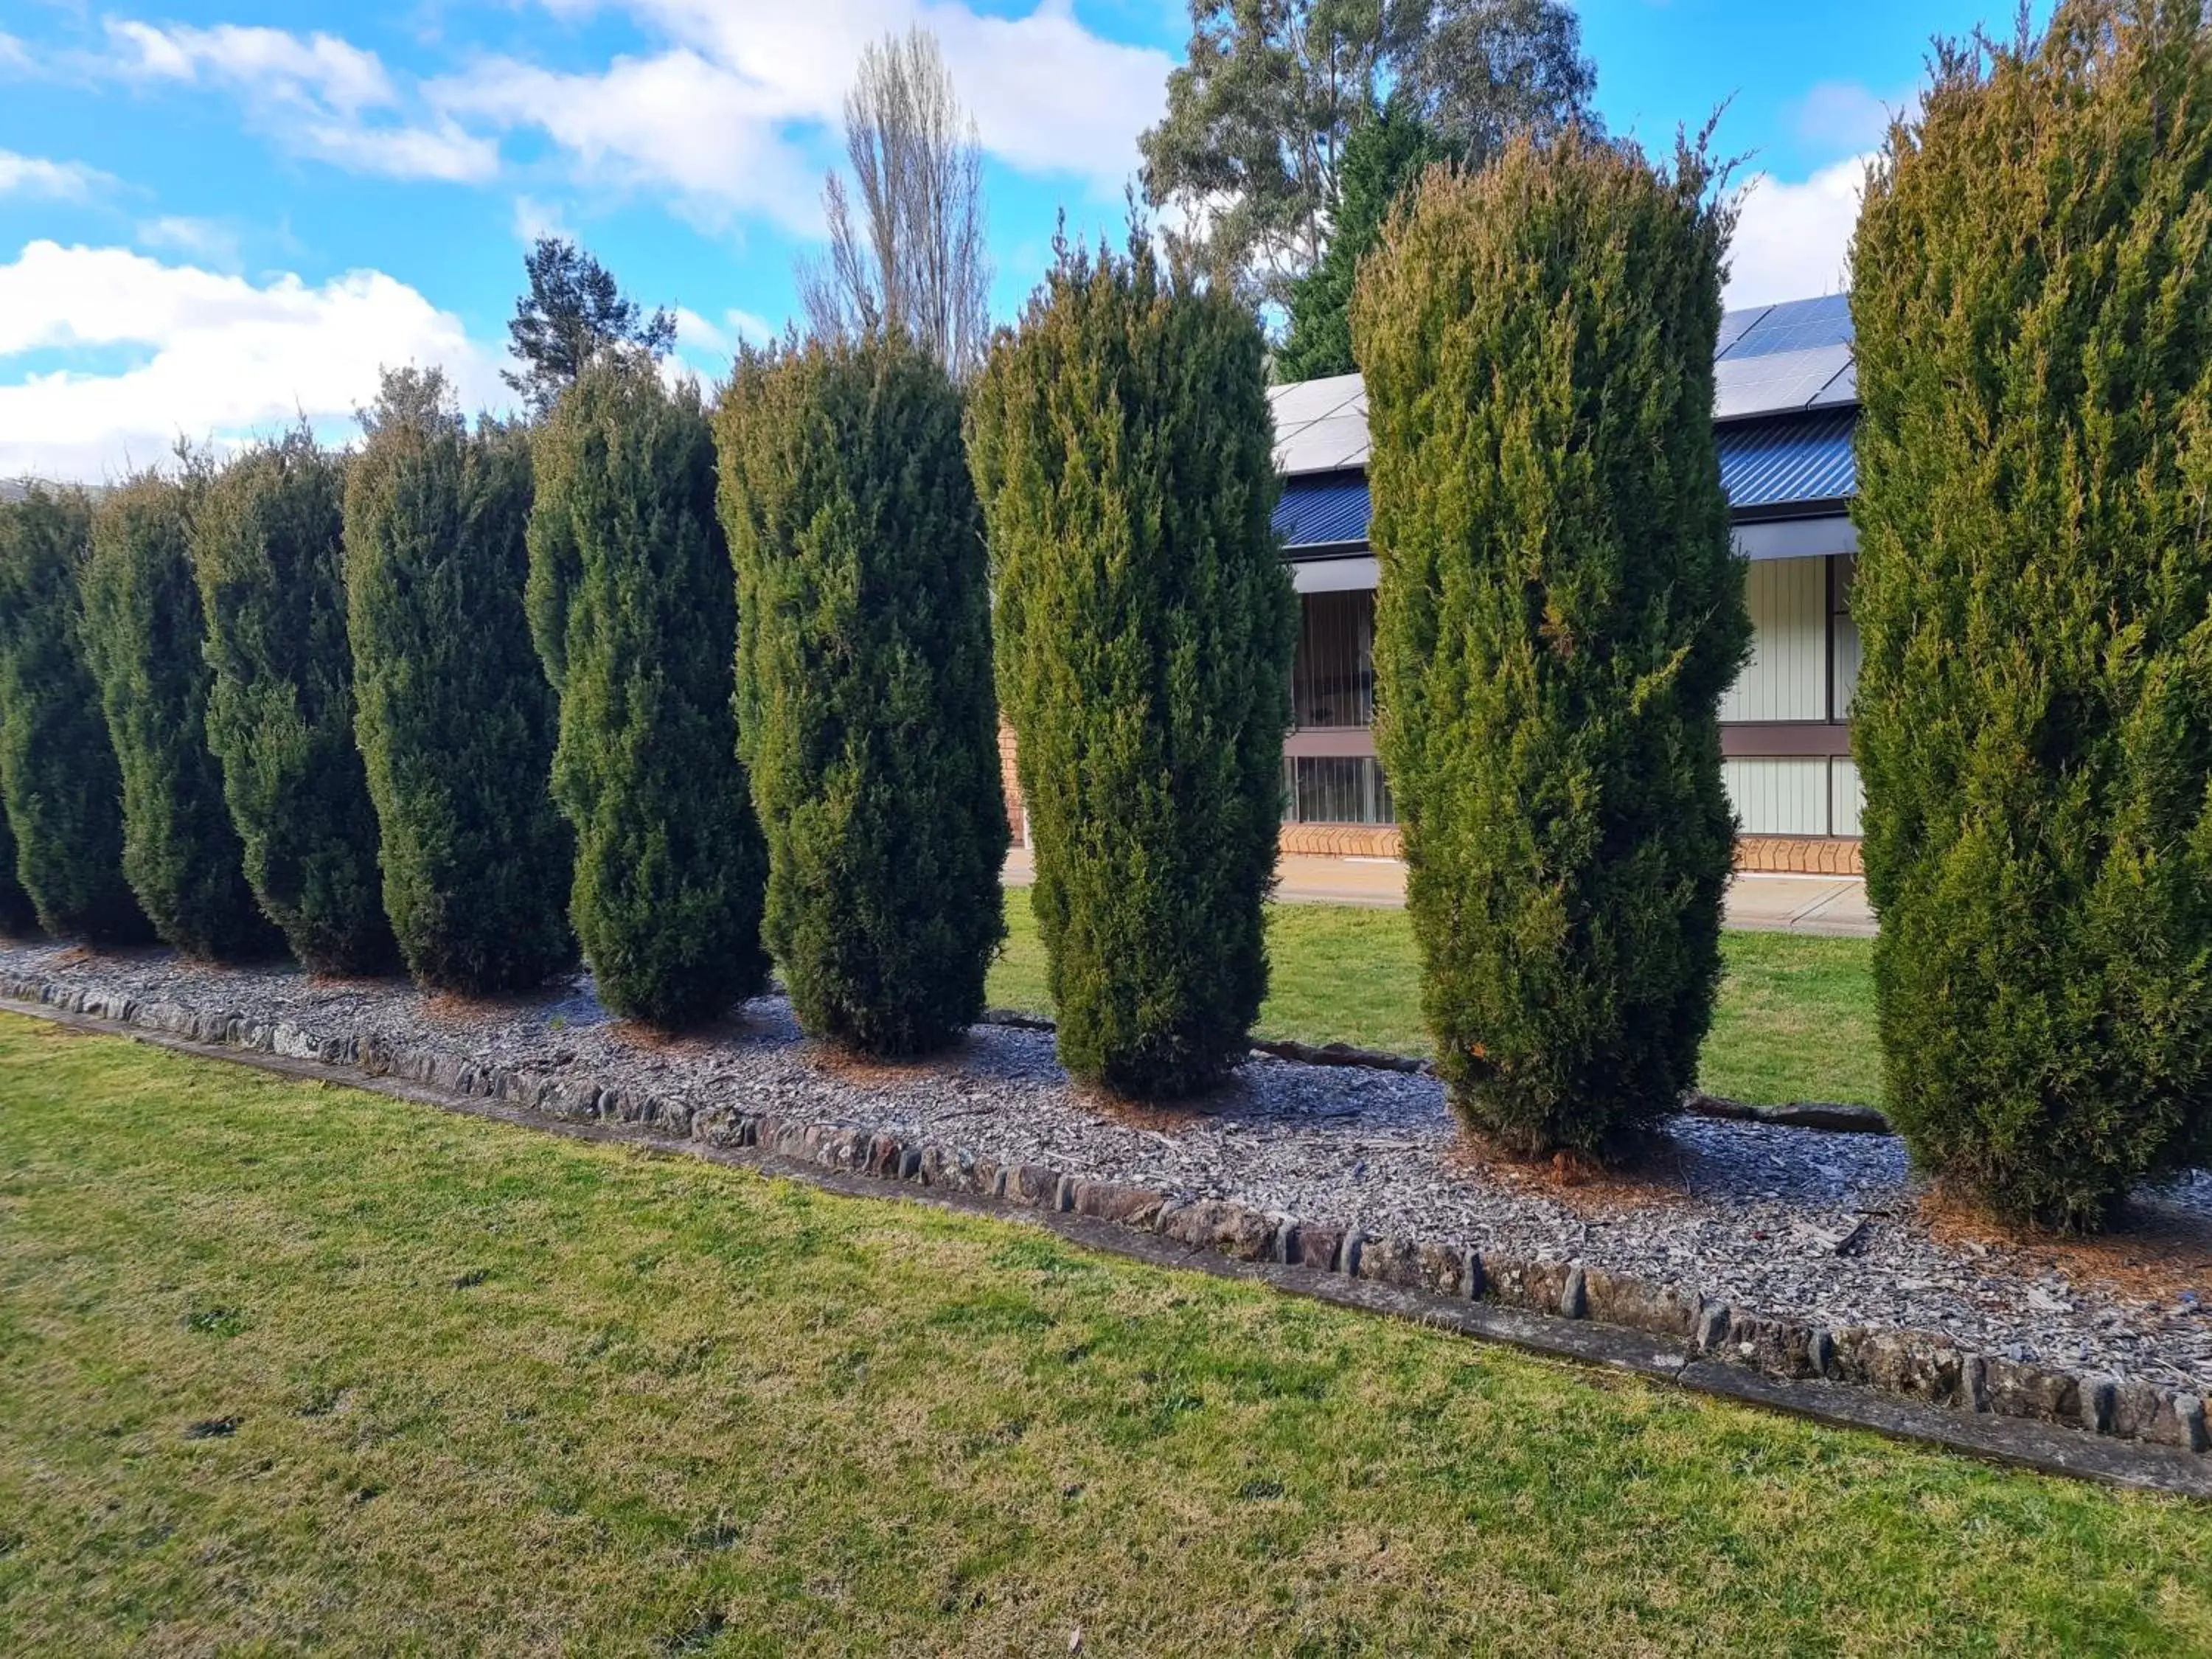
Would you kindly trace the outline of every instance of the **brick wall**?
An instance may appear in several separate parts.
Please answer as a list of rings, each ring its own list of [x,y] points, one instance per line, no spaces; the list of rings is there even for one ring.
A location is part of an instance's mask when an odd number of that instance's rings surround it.
[[[1326,856],[1399,857],[1402,848],[1397,827],[1304,823],[1282,825],[1279,842],[1281,853]]]
[[[1849,838],[1803,836],[1745,836],[1736,841],[1735,866],[1740,871],[1851,876],[1863,874],[1860,841]]]
[[[999,726],[998,738],[1002,787],[1010,830],[1015,846],[1022,845],[1024,837],[1024,808],[1016,758],[1017,750],[1015,736],[1012,727],[1001,716]]]
[[[1859,842],[1856,838],[1761,836],[1738,837],[1735,860],[1738,870],[1768,872],[1856,876],[1862,873]],[[1396,858],[1401,854],[1401,834],[1396,827],[1287,823],[1280,828],[1279,845],[1282,853],[1304,855]],[[1002,781],[1010,828],[1017,845],[1021,844],[1024,818],[1013,731],[1002,719],[998,731]]]

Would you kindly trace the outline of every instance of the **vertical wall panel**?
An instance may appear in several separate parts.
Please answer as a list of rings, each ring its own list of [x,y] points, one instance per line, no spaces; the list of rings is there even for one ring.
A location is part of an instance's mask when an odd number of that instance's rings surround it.
[[[1752,562],[1747,568],[1747,598],[1755,629],[1752,661],[1723,701],[1720,717],[1726,721],[1779,721],[1818,720],[1827,718],[1827,574],[1825,557]]]
[[[1849,714],[1862,664],[1862,647],[1857,627],[1849,612],[1848,596],[1856,566],[1855,556],[1837,556],[1832,561],[1833,568],[1831,602],[1835,612],[1833,620],[1832,705],[1835,719],[1844,719]]]
[[[1856,837],[1862,835],[1861,817],[1864,797],[1854,760],[1840,757],[1831,763],[1830,781],[1832,823],[1831,835]]]
[[[1724,781],[1744,835],[1829,835],[1829,762],[1824,758],[1742,758],[1723,762]]]

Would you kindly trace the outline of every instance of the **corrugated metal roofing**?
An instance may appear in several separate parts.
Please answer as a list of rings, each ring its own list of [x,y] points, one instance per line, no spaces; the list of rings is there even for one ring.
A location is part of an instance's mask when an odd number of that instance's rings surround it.
[[[1856,412],[1850,409],[1832,409],[1722,425],[1716,432],[1723,485],[1733,511],[1823,505],[1846,500],[1856,491],[1852,434]],[[1331,473],[1288,478],[1273,520],[1289,551],[1365,541],[1372,509],[1363,474],[1340,470]]]
[[[1856,494],[1855,458],[1852,440],[1856,410],[1846,407],[1723,425],[1716,432],[1723,488],[1734,511],[1841,501]]]
[[[1725,314],[1717,343],[1715,419],[1724,422],[1751,419],[1790,411],[1848,407],[1857,400],[1848,297],[1832,296],[1737,310]],[[1369,455],[1364,386],[1356,374],[1270,387],[1269,395],[1276,428],[1275,459],[1278,470],[1291,477],[1364,465]]]
[[[1365,477],[1357,471],[1299,477],[1287,480],[1273,518],[1274,526],[1291,549],[1364,542],[1372,513]]]

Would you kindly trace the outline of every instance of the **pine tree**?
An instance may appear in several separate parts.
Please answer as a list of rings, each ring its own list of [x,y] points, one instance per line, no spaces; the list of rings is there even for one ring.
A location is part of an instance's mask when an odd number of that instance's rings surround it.
[[[738,712],[742,749],[769,854],[765,933],[803,1027],[814,1035],[877,1054],[908,1054],[943,1048],[982,1012],[986,970],[1003,933],[1000,872],[1009,837],[997,757],[988,574],[978,507],[962,444],[960,395],[943,368],[904,337],[877,333],[852,344],[817,343],[740,358],[717,419],[722,514],[738,580]]]
[[[2043,38],[1941,45],[1922,112],[1894,126],[1868,188],[1853,257],[1859,386],[1859,562],[1851,601],[1865,652],[1853,713],[1869,896],[1881,920],[1874,963],[1889,1109],[1919,1164],[2011,1219],[2079,1229],[2102,1225],[2135,1184],[2205,1160],[2212,1140],[2212,46],[2194,0],[2064,0]]]
[[[972,397],[969,447],[990,538],[1000,698],[1015,729],[1037,868],[1032,899],[1047,951],[1061,1060],[1073,1074],[1135,1096],[1172,1097],[1210,1087],[1242,1058],[1267,985],[1263,920],[1279,837],[1296,601],[1270,524],[1278,494],[1258,320],[1231,295],[1162,271],[1148,239],[1133,233],[1127,258],[1066,247],[1014,332],[1001,336]]]
[[[1735,825],[1722,778],[1717,704],[1745,659],[1750,629],[1717,466],[1711,413],[1729,209],[1715,204],[1702,146],[1658,171],[1636,149],[1571,131],[1548,145],[1520,140],[1482,173],[1432,172],[1362,270],[1352,322],[1370,404],[1374,543],[1380,563],[1376,648],[1378,745],[1401,823],[1411,919],[1424,963],[1423,1006],[1450,1101],[1468,1127],[1514,1152],[1602,1152],[1613,1139],[1672,1110],[1692,1083],[1720,974],[1718,931]]]
[[[123,874],[122,783],[83,647],[81,584],[89,538],[90,506],[81,491],[57,493],[34,485],[22,500],[0,507],[0,792],[14,835],[16,877],[45,931],[100,944],[140,944],[152,934]]]
[[[282,948],[279,936],[260,910],[245,878],[242,848],[223,799],[221,769],[207,741],[209,685],[202,609],[190,561],[190,497],[206,480],[196,471],[174,480],[149,471],[105,494],[94,510],[84,580],[85,641],[119,767],[123,817],[122,868],[134,894],[161,939],[188,955],[227,961],[265,957]]]
[[[731,705],[737,623],[729,556],[716,516],[714,436],[695,388],[668,392],[649,362],[605,355],[588,367],[536,435],[537,495],[530,526],[529,613],[538,653],[560,697],[553,792],[577,835],[572,916],[602,1003],[620,1015],[665,1030],[699,1025],[763,988],[769,965],[760,939],[766,856],[736,750]]]
[[[342,538],[343,462],[321,450],[304,424],[283,439],[248,449],[216,475],[194,515],[191,552],[207,629],[207,656],[213,677],[206,721],[210,744],[222,765],[225,797],[243,847],[247,882],[301,963],[319,974],[366,975],[389,970],[397,955],[377,880],[377,824],[354,733],[351,649],[347,638]]]
[[[1429,167],[1453,153],[1413,110],[1392,103],[1352,130],[1345,144],[1338,177],[1339,198],[1326,251],[1314,266],[1290,289],[1287,301],[1289,331],[1273,363],[1276,380],[1285,382],[1350,374],[1358,368],[1352,349],[1351,306],[1358,264],[1377,245],[1392,205]]]
[[[570,844],[549,791],[555,720],[554,701],[533,653],[524,605],[532,474],[526,433],[485,418],[471,435],[440,370],[387,370],[376,405],[362,413],[365,443],[349,466],[343,501],[347,617],[354,663],[356,735],[378,819],[385,908],[410,975],[425,989],[484,994],[533,988],[574,966],[575,951],[564,913]]]

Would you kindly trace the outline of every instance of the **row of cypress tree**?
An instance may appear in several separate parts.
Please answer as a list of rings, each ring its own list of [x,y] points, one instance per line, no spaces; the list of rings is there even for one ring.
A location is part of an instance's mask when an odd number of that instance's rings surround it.
[[[918,1054],[949,1042],[981,1012],[985,971],[1003,933],[999,872],[1009,838],[995,739],[1001,697],[1020,721],[1064,1056],[1079,1076],[1146,1095],[1205,1088],[1241,1055],[1267,982],[1261,908],[1271,882],[1294,605],[1274,548],[1262,336],[1237,301],[1161,269],[1141,235],[1125,257],[1069,249],[969,395],[896,332],[746,353],[713,413],[635,353],[591,362],[535,429],[464,421],[437,374],[389,374],[351,454],[326,453],[303,428],[215,468],[137,479],[100,501],[42,494],[1,515],[1,768],[25,910],[57,933],[115,941],[155,933],[192,954],[236,959],[284,945],[317,972],[374,974],[401,962],[425,988],[484,993],[541,983],[583,951],[611,1009],[664,1028],[700,1024],[762,988],[773,957],[807,1030],[873,1054]]]
[[[267,946],[246,890],[307,965],[482,991],[536,982],[569,962],[560,895],[611,1007],[672,1027],[714,1017],[781,963],[808,1029],[880,1054],[935,1048],[975,1018],[1000,924],[996,872],[1007,837],[991,740],[1000,704],[1017,726],[1062,1057],[1075,1075],[1144,1096],[1202,1090],[1236,1060],[1261,1001],[1294,606],[1273,544],[1262,340],[1249,311],[1158,262],[1140,235],[1123,255],[1067,249],[966,394],[898,339],[796,343],[744,357],[714,413],[635,360],[592,364],[536,432],[462,421],[436,375],[392,376],[349,461],[296,434],[213,472],[135,481],[100,502],[39,492],[0,515],[0,923],[234,956]],[[1861,392],[1858,753],[1890,1106],[1920,1160],[2017,1218],[2095,1226],[2136,1184],[2212,1154],[2212,46],[2195,0],[2066,0],[2042,39],[1942,49],[1923,111],[1893,127],[1854,249]],[[1440,169],[1400,209],[1357,283],[1352,326],[1370,401],[1381,750],[1400,809],[1437,1067],[1468,1125],[1516,1151],[1601,1150],[1674,1107],[1711,1017],[1730,833],[1716,717],[1749,634],[1708,422],[1729,216],[1701,145],[1659,168],[1632,147],[1572,131],[1469,174]]]
[[[551,701],[532,653],[521,605],[531,472],[526,434],[491,422],[468,432],[436,374],[390,374],[356,455],[330,455],[303,429],[251,450],[219,471],[193,461],[176,477],[142,475],[90,503],[82,494],[36,491],[0,513],[0,778],[21,892],[48,932],[108,944],[159,938],[194,956],[249,959],[283,946],[319,973],[380,973],[400,959],[426,988],[483,993],[537,984],[574,961],[561,902],[567,846],[543,783],[551,755]]]

